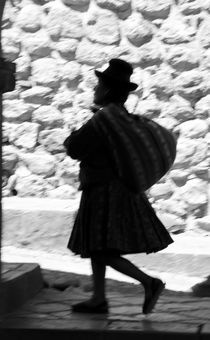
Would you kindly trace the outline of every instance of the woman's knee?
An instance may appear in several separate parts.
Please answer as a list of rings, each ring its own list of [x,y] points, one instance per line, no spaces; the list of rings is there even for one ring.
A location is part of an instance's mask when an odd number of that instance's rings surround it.
[[[103,253],[99,252],[91,254],[91,260],[98,263],[105,264],[106,264],[106,257]]]

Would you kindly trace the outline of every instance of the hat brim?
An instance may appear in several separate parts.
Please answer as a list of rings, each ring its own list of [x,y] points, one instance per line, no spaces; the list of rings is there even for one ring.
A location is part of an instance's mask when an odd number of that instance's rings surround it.
[[[114,83],[118,83],[122,86],[126,88],[130,91],[133,91],[137,89],[138,85],[132,82],[122,82],[122,80],[117,78],[118,77],[111,77],[104,73],[97,70],[95,70],[95,75],[99,78],[105,81],[106,83],[110,83],[110,85]]]

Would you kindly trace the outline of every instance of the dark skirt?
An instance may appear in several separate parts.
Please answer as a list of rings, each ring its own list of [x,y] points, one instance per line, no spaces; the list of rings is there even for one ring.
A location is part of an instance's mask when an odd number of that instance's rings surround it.
[[[108,183],[88,188],[83,190],[79,208],[68,244],[68,248],[76,254],[80,254],[82,258],[88,258],[96,252],[101,252],[109,254],[116,254],[121,255],[137,253],[150,253],[159,251],[165,248],[174,241],[164,226],[158,218],[147,197],[145,194],[134,194],[127,189],[119,180],[114,180]]]

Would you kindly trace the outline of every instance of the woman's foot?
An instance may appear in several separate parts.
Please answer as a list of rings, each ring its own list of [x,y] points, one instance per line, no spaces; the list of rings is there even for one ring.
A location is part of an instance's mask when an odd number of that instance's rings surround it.
[[[165,287],[165,285],[161,280],[156,278],[152,278],[150,285],[146,288],[145,289],[145,300],[143,306],[143,313],[146,314],[151,313],[157,302],[160,295]]]
[[[100,301],[100,302],[96,300],[92,299],[86,301],[78,303],[72,306],[72,310],[73,312],[82,313],[97,313],[101,314],[104,313],[108,313],[108,304],[106,300]]]

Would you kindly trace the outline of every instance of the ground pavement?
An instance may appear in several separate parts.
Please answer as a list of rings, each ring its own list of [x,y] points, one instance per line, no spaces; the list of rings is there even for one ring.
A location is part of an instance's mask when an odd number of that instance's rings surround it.
[[[144,297],[142,285],[113,280],[110,279],[111,273],[107,279],[107,293],[110,309],[109,315],[92,315],[71,313],[71,304],[87,298],[91,295],[91,277],[68,272],[64,269],[67,265],[63,257],[57,258],[58,262],[62,271],[55,268],[50,270],[50,256],[45,260],[48,264],[48,269],[42,267],[41,271],[43,283],[42,289],[17,309],[6,314],[1,324],[0,339],[4,340],[16,339],[20,340],[45,339],[49,336],[53,339],[97,339],[101,340],[108,339],[156,339],[180,339],[196,339],[205,340],[210,339],[210,297],[199,297],[193,296],[190,286],[205,279],[207,273],[210,274],[208,270],[209,263],[207,243],[205,249],[204,242],[201,254],[197,254],[197,265],[194,257],[184,260],[184,253],[176,254],[177,264],[165,260],[171,261],[169,251],[162,260],[158,259],[156,263],[145,264],[148,272],[152,272],[163,278],[168,276],[167,288],[161,296],[153,312],[147,316],[142,315],[142,305]],[[4,254],[3,259],[8,261],[4,268],[5,273],[9,276],[9,267],[13,265],[13,276],[15,264],[9,263],[13,261],[11,248],[10,253]],[[33,273],[37,272],[37,276],[33,277],[34,283],[40,284],[38,271],[33,266]],[[24,250],[16,250],[16,258],[21,259],[21,251],[23,256]],[[80,261],[74,258],[74,262],[81,271]],[[190,254],[185,241],[185,256]],[[28,263],[32,258],[32,252],[28,252]],[[55,253],[51,260],[56,268]],[[174,265],[178,273],[169,270]],[[31,274],[27,272],[27,283]],[[168,272],[162,271],[168,266]],[[173,281],[175,289],[171,289]],[[42,263],[44,255],[42,254]],[[181,285],[181,276],[183,281]]]

